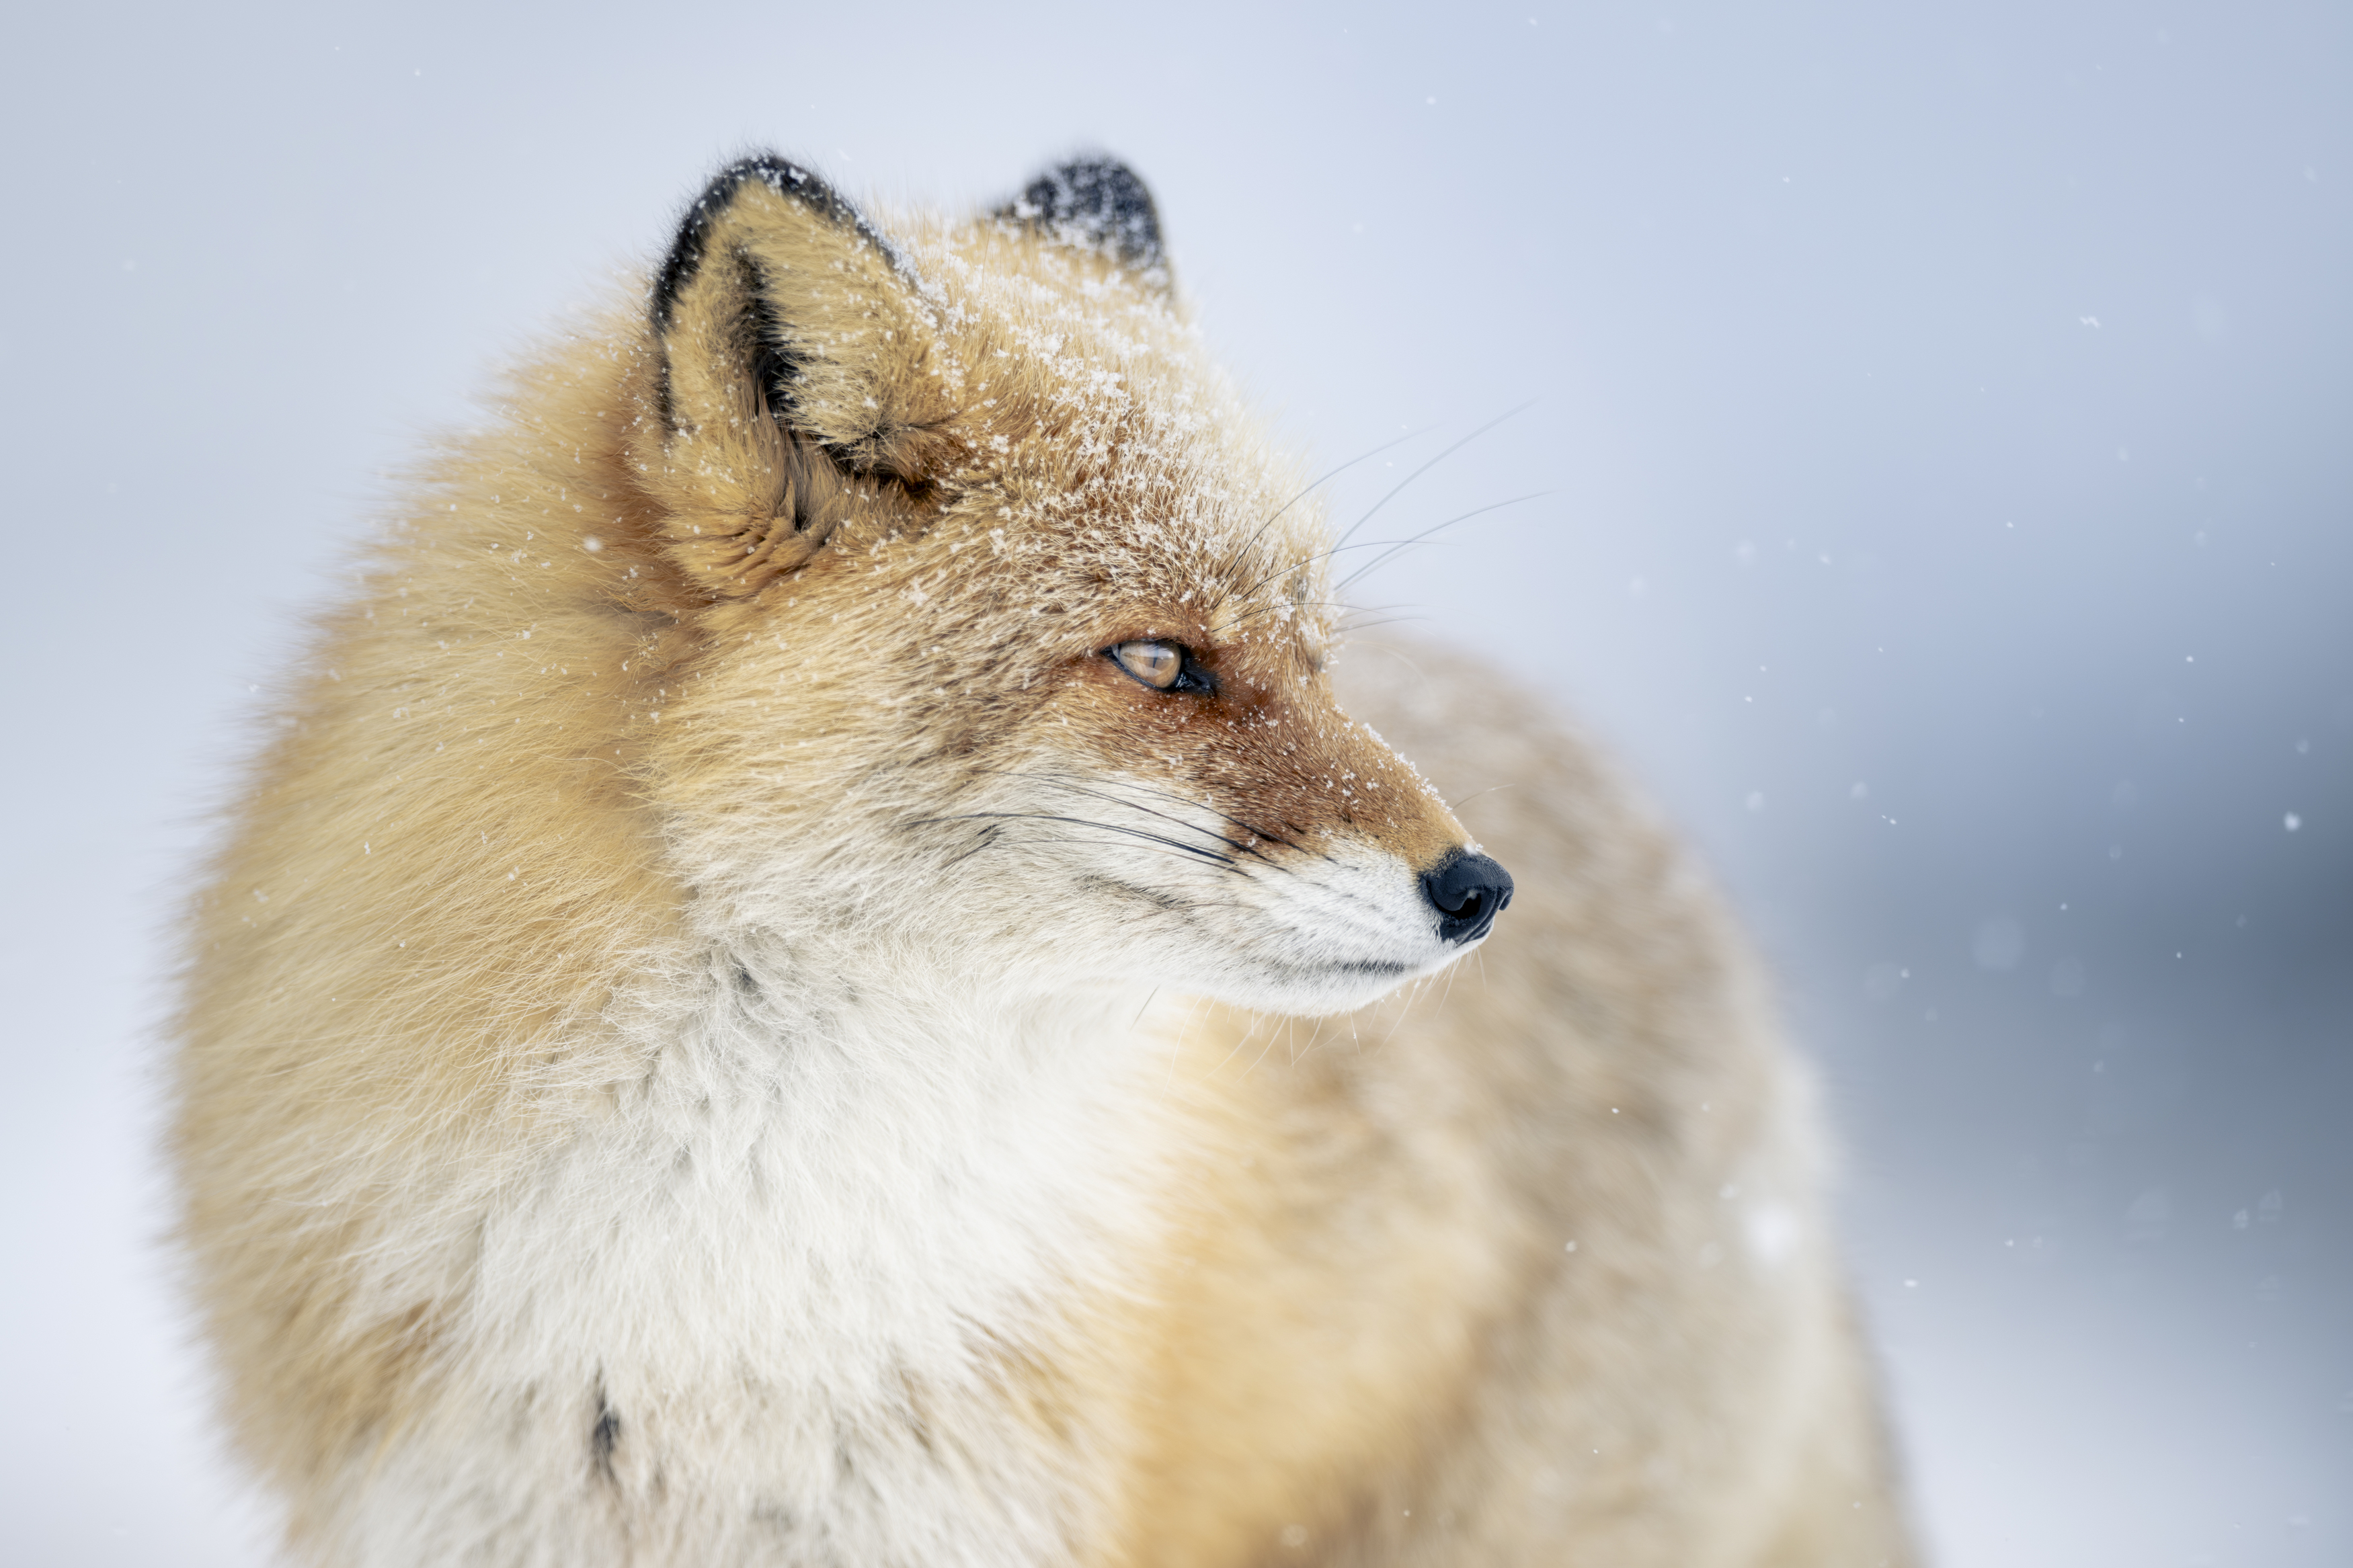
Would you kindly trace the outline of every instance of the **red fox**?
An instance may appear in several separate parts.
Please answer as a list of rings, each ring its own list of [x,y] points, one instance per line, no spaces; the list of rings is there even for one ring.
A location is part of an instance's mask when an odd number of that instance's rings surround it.
[[[693,203],[648,290],[513,372],[493,424],[430,459],[349,602],[330,614],[196,909],[178,1039],[174,1144],[191,1277],[237,1440],[286,1503],[290,1553],[321,1565],[950,1565],[1550,1564],[1841,1568],[1913,1562],[1873,1383],[1827,1240],[1806,1082],[1770,1023],[1767,988],[1690,863],[1599,762],[1505,676],[1433,650],[1356,649],[1339,685],[1331,548],[1318,495],[1208,362],[1172,280],[1152,197],[1118,163],[1071,162],[976,218],[870,216],[804,167],[764,154],[725,167]],[[1477,844],[1435,787],[1482,794]]]

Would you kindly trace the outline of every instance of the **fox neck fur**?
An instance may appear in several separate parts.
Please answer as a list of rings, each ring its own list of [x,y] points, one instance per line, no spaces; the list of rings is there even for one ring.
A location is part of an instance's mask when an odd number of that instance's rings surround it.
[[[998,1563],[1071,1561],[1105,1531],[1112,1498],[1057,1456],[1039,1413],[1050,1404],[1107,1449],[1120,1437],[1112,1405],[1090,1408],[1054,1389],[1119,1330],[1118,1304],[1146,1291],[1168,1214],[1155,1193],[1176,1159],[1167,1107],[1149,1089],[1168,1051],[1136,1026],[1140,995],[1023,996],[944,985],[937,969],[865,963],[754,935],[702,948],[624,1010],[624,1032],[646,1066],[483,1215],[464,1334],[465,1410],[502,1413],[476,1430],[436,1429],[437,1479],[479,1472],[447,1457],[473,1448],[482,1466],[540,1468],[526,1495],[578,1498],[588,1433],[599,1487],[618,1510],[643,1508],[689,1468],[698,1487],[755,1496],[767,1530],[798,1534],[814,1561]],[[355,1539],[403,1543],[386,1561],[438,1558],[410,1544],[419,1528],[465,1538],[472,1484],[418,1514],[406,1488],[396,1509],[353,1519]],[[565,1392],[575,1406],[527,1456],[515,1454],[511,1412]],[[570,1532],[552,1516],[533,1524],[551,1549]]]

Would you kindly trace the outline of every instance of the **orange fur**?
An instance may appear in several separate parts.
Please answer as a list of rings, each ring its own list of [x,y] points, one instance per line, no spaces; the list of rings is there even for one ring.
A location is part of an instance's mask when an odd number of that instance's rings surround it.
[[[728,1363],[679,1293],[705,1252],[626,1277],[643,1302],[575,1344],[560,1303],[621,1289],[602,1275],[512,1276],[499,1249],[545,1236],[564,1175],[669,1124],[672,1074],[724,1100],[765,1058],[710,1055],[672,1016],[770,1006],[871,959],[942,1020],[1026,965],[1089,998],[1204,922],[1305,921],[1252,910],[1345,861],[1401,887],[1468,845],[1464,826],[1389,745],[1341,710],[1322,514],[1206,360],[1160,266],[1022,216],[873,226],[818,184],[769,176],[707,195],[650,318],[615,310],[512,375],[492,426],[426,466],[350,605],[329,616],[196,912],[183,1023],[176,1144],[195,1289],[244,1448],[290,1500],[297,1548],[322,1562],[407,1561],[376,1521],[466,1443],[546,1441],[578,1474],[543,1499],[516,1463],[512,1525],[482,1524],[480,1561],[887,1561],[933,1493],[735,1514],[693,1468],[757,1460],[756,1430],[839,1369]],[[1103,1042],[1104,1110],[1035,1131],[1079,1146],[1115,1114],[1113,1194],[1024,1307],[843,1401],[845,1436],[955,1491],[1010,1474],[1052,1515],[1032,1540],[987,1510],[931,1534],[973,1563],[1535,1562],[1857,1563],[1904,1561],[1900,1520],[1820,1230],[1804,1101],[1746,958],[1672,847],[1570,739],[1488,674],[1431,656],[1354,668],[1353,709],[1483,796],[1475,819],[1522,889],[1472,968],[1320,1024],[1250,1012],[1308,959],[1285,956],[1256,991],[1202,969],[1196,1005],[1156,979],[1137,1048]],[[1184,644],[1218,687],[1199,700],[1145,689],[1103,656],[1137,637]],[[1015,1085],[944,1024],[876,1059]],[[659,1168],[620,1164],[597,1181],[649,1214]],[[683,1142],[668,1194],[735,1169]],[[628,1373],[619,1345],[640,1333],[670,1372]],[[851,986],[796,1018],[862,1005]]]

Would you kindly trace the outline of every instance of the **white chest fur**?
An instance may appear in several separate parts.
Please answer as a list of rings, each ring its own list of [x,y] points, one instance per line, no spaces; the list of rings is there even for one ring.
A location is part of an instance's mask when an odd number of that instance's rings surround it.
[[[937,995],[913,975],[886,987],[815,984],[778,950],[718,949],[641,1011],[647,1072],[485,1215],[449,1392],[436,1416],[363,1487],[360,1560],[487,1552],[496,1562],[594,1562],[702,1552],[713,1562],[1053,1563],[1094,1509],[1061,1444],[1050,1440],[1017,1378],[1076,1330],[1071,1304],[1125,1290],[1154,1242],[1157,1112],[1134,996],[1022,1005]]]

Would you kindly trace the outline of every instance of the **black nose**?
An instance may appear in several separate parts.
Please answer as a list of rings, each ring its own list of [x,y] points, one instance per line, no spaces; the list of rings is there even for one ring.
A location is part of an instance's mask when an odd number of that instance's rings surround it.
[[[1458,851],[1422,877],[1421,885],[1426,897],[1439,913],[1438,933],[1442,941],[1464,943],[1486,935],[1496,914],[1508,905],[1514,887],[1511,877],[1499,863],[1485,855]]]

